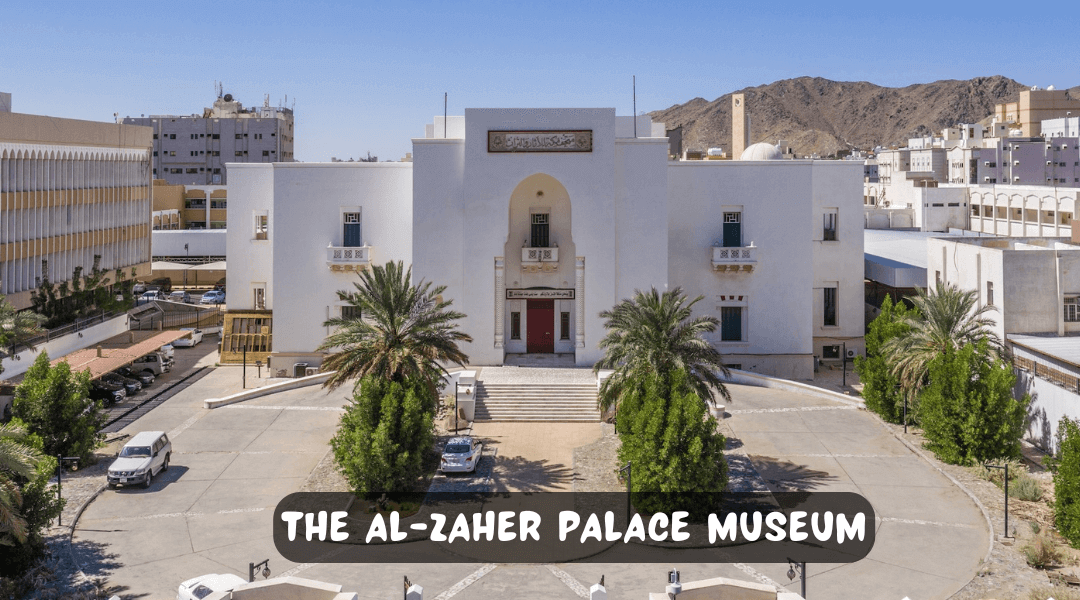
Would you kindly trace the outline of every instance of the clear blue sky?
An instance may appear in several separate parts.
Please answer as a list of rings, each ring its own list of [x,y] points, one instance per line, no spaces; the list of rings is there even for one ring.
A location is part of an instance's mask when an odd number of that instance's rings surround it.
[[[1069,32],[1078,15],[1074,2],[1029,2],[1009,8],[993,2],[723,2],[401,2],[152,2],[39,1],[6,3],[0,17],[0,91],[13,93],[14,111],[105,121],[114,115],[192,114],[213,103],[215,79],[245,105],[260,104],[267,92],[275,104],[287,95],[297,112],[296,157],[309,162],[374,153],[382,159],[400,159],[433,116],[442,113],[443,91],[448,92],[450,114],[462,114],[465,107],[615,107],[620,114],[631,115],[631,75],[638,75],[638,111],[656,110],[700,96],[710,100],[737,89],[805,75],[891,86],[1000,74],[1030,85],[1069,87],[1080,84],[1080,46]]]

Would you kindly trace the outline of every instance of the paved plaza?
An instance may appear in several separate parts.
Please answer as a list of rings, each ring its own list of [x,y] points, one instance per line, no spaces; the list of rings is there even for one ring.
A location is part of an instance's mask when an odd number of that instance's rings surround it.
[[[88,574],[105,574],[128,594],[145,598],[174,598],[178,582],[207,572],[247,574],[247,564],[268,558],[274,575],[290,574],[339,584],[363,598],[399,599],[402,575],[423,586],[427,598],[487,599],[509,595],[519,598],[573,598],[605,575],[610,597],[640,600],[663,589],[667,570],[677,565],[685,582],[718,576],[787,584],[787,565],[729,564],[406,565],[294,564],[276,553],[270,531],[274,505],[284,496],[298,490],[326,452],[347,396],[345,389],[329,394],[317,387],[302,388],[212,410],[203,409],[202,400],[236,391],[240,372],[234,368],[217,368],[127,427],[125,432],[161,429],[171,433],[175,451],[169,472],[157,477],[151,489],[104,491],[84,512],[74,535],[74,547]],[[876,546],[867,559],[851,565],[809,565],[808,596],[819,598],[946,598],[969,580],[987,549],[988,533],[980,511],[965,494],[889,434],[870,415],[847,404],[759,388],[732,386],[733,401],[723,426],[732,440],[729,455],[747,465],[740,477],[772,490],[854,491],[869,499],[878,514]],[[476,483],[489,489],[567,489],[573,476],[572,447],[589,444],[600,436],[600,424],[484,423],[474,433],[489,440],[488,465]]]

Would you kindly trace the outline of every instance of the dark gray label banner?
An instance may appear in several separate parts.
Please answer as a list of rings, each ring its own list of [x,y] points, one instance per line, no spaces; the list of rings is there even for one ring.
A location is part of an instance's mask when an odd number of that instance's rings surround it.
[[[651,512],[628,510],[626,493],[516,492],[512,493],[477,493],[387,494],[376,500],[366,500],[348,493],[298,493],[285,497],[275,509],[273,533],[277,550],[291,562],[378,563],[446,563],[469,562],[525,563],[602,562],[655,563],[801,562],[848,563],[865,558],[875,543],[875,515],[869,501],[855,493],[704,493],[634,494],[633,506],[664,507]]]

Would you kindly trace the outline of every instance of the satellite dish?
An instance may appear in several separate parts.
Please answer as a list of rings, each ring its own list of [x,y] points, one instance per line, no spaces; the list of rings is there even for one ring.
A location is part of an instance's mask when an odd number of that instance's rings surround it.
[[[233,96],[230,94],[228,93],[224,95],[224,101],[229,102],[233,101]]]

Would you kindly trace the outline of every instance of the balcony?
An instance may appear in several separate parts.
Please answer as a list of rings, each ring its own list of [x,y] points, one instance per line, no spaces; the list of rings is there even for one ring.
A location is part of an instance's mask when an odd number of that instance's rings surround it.
[[[360,271],[365,269],[370,263],[369,256],[370,246],[346,247],[327,246],[327,257],[326,261],[329,268],[333,271]]]
[[[757,247],[752,244],[750,246],[742,247],[720,247],[716,246],[712,247],[712,263],[714,271],[727,272],[732,272],[741,271],[748,272],[752,271],[756,263]]]
[[[522,247],[521,268],[523,273],[552,273],[558,270],[558,247],[540,247],[536,248],[528,247]]]

